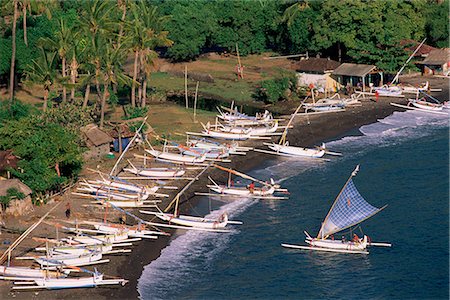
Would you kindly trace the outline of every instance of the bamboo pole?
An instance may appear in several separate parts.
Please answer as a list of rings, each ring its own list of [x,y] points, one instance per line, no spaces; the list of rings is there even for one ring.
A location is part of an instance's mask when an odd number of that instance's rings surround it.
[[[185,95],[186,109],[188,109],[188,96],[187,81],[187,65],[185,65]]]
[[[236,43],[236,49],[238,60],[238,64],[240,72],[240,77],[243,79],[244,78],[243,73],[243,71],[241,63],[240,56],[239,52],[238,43]],[[239,71],[238,73],[238,80],[239,78]]]
[[[54,206],[35,223],[31,226],[18,238],[14,241],[8,249],[4,252],[0,258],[0,266],[4,262],[7,257],[10,258],[12,252],[27,236],[29,234],[44,220],[47,216],[64,202],[65,201],[61,201]]]
[[[198,95],[199,81],[197,81],[195,93],[194,104],[194,109],[193,113],[194,119],[194,123],[197,123],[196,118],[196,111],[197,99]]]

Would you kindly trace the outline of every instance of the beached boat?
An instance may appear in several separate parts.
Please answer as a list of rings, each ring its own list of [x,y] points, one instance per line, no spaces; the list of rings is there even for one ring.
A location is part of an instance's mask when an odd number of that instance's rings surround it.
[[[386,246],[390,247],[391,245],[387,243],[372,243],[365,234],[362,239],[354,235],[352,240],[334,240],[332,235],[357,225],[384,209],[386,206],[381,208],[377,208],[371,205],[361,196],[353,182],[352,178],[356,175],[359,170],[359,164],[352,173],[332,205],[330,210],[324,220],[316,238],[311,237],[306,231],[306,242],[309,246],[286,244],[282,244],[282,246],[288,248],[310,250],[341,253],[368,254],[366,250],[367,246]]]
[[[8,279],[17,280],[21,278],[27,279],[30,278],[46,278],[66,277],[67,274],[59,272],[52,271],[27,267],[5,266],[0,266],[0,279]]]
[[[265,123],[273,120],[272,114],[269,111],[265,110],[264,113],[258,113],[254,116],[249,116],[245,114],[238,112],[237,107],[233,109],[233,103],[231,109],[222,106],[221,108],[217,107],[219,114],[217,117],[223,120],[228,122],[235,123],[241,121],[247,122],[251,122],[250,126],[251,125],[256,125]]]
[[[258,136],[271,134],[276,132],[278,128],[278,121],[275,121],[273,124],[269,125],[262,126],[256,127],[246,127],[224,126],[219,126],[218,129],[223,132],[231,133],[244,134],[249,134],[252,136]]]
[[[266,145],[272,150],[278,153],[285,154],[296,157],[301,157],[320,158],[324,156],[326,152],[325,148],[325,144],[322,144],[322,146],[314,149],[315,148],[306,148],[293,146],[289,146],[289,142],[287,140],[284,144],[280,145],[281,144],[269,143],[263,143]]]
[[[151,194],[156,193],[159,188],[157,186],[151,187],[137,184],[133,183],[114,177],[111,179],[107,179],[103,178],[100,180],[94,180],[86,181],[92,184],[96,184],[101,186],[105,189],[113,189],[130,193]]]
[[[89,236],[83,235],[77,236],[73,236],[66,238],[65,238],[61,240],[69,244],[78,244],[91,245],[109,243],[120,243],[128,239],[128,236],[126,232],[121,232],[117,233],[104,235]]]
[[[427,81],[426,83],[420,86],[416,86],[400,84],[399,87],[402,89],[403,93],[418,94],[422,92],[426,92],[429,88],[429,82]]]
[[[150,214],[155,216],[164,221],[182,226],[191,227],[210,229],[215,229],[227,227],[225,226],[230,223],[228,219],[228,215],[225,213],[217,219],[207,219],[202,217],[198,217],[182,215],[174,214],[159,212],[153,212],[140,210],[141,213],[146,214]]]
[[[300,109],[304,104],[304,100],[297,108],[291,117],[282,135],[278,144],[274,143],[263,143],[267,146],[273,151],[269,151],[261,149],[254,149],[254,151],[282,156],[293,157],[319,158],[323,157],[325,154],[336,155],[342,155],[339,153],[327,151],[325,145],[326,144],[322,143],[321,147],[311,148],[300,147],[294,146],[290,146],[288,141],[286,140],[287,136],[288,130],[295,117]]]
[[[155,158],[167,161],[189,164],[199,164],[205,162],[206,158],[206,155],[201,156],[197,157],[180,154],[174,153],[164,152],[152,149],[151,150],[147,149],[145,149],[145,151],[155,157]]]
[[[90,288],[99,286],[104,285],[120,285],[124,286],[128,281],[124,279],[117,278],[111,279],[104,279],[103,274],[96,273],[89,277],[82,277],[60,278],[45,278],[35,279],[29,282],[15,282],[16,286],[11,289],[16,290],[24,290],[43,289],[47,289],[51,290],[60,289],[85,288]]]
[[[420,99],[409,99],[409,104],[407,105],[411,105],[413,106],[424,110],[437,111],[442,111],[444,107],[443,104],[439,103],[434,103],[427,101],[425,97],[424,97]]]
[[[388,97],[401,97],[402,95],[402,88],[392,85],[384,85],[380,87],[372,87],[370,91],[372,93],[378,94],[379,96]]]
[[[135,167],[129,160],[129,163],[130,167],[126,168],[123,170],[138,176],[156,178],[163,178],[180,177],[184,175],[185,174],[185,170],[178,168],[155,168]]]
[[[102,253],[98,252],[87,252],[89,253],[78,254],[80,255],[74,254],[62,254],[56,255],[39,256],[34,258],[35,262],[39,264],[43,268],[53,267],[60,266],[82,266],[100,262],[102,259]],[[106,262],[105,260],[101,262]]]

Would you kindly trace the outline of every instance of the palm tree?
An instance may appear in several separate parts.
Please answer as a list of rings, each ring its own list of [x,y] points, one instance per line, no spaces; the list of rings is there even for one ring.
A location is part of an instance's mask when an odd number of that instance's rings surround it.
[[[14,94],[14,86],[15,66],[16,45],[16,29],[18,13],[18,0],[13,0],[14,11],[13,15],[12,34],[12,53],[11,57],[10,74],[10,85],[9,89],[10,97],[10,102],[12,105]]]
[[[121,66],[125,60],[126,56],[126,52],[123,47],[118,47],[114,48],[111,44],[104,43],[107,45],[104,49],[104,55],[102,56],[101,79],[103,86],[103,90],[101,106],[100,124],[100,128],[103,128],[104,122],[104,118],[106,107],[106,100],[109,94],[109,87],[113,84],[130,84],[131,78],[125,74]]]
[[[168,32],[163,30],[163,26],[168,17],[160,17],[157,12],[157,8],[148,6],[143,2],[136,2],[131,5],[132,19],[124,24],[127,31],[127,38],[126,42],[128,46],[134,53],[134,62],[131,101],[133,108],[136,104],[135,93],[136,83],[138,76],[138,72],[141,74],[139,82],[139,95],[138,100],[141,101],[141,95],[146,99],[146,89],[147,79],[150,73],[150,68],[156,55],[154,49],[159,46],[170,46],[174,43],[167,38]],[[145,106],[145,102],[140,104]]]
[[[85,9],[79,19],[79,25],[84,32],[85,36],[90,40],[90,45],[88,45],[92,54],[89,57],[90,61],[95,67],[95,83],[99,100],[101,100],[100,84],[98,79],[100,75],[100,61],[102,54],[101,48],[103,45],[98,43],[100,36],[110,32],[115,28],[116,24],[111,17],[111,12],[114,7],[109,1],[93,0],[88,0],[86,3]]]
[[[46,52],[41,46],[41,55],[38,59],[32,60],[32,64],[27,66],[27,68],[25,71],[26,81],[30,83],[43,85],[44,91],[44,102],[43,111],[45,112],[47,108],[48,96],[51,90],[57,82],[61,82],[61,78],[59,78],[56,68],[57,60],[56,61],[57,52]]]
[[[39,41],[41,46],[45,46],[45,48],[57,51],[62,62],[62,71],[61,73],[63,77],[67,77],[67,66],[66,68],[67,60],[67,55],[75,46],[73,41],[77,39],[79,32],[73,30],[73,27],[68,27],[63,19],[61,18],[58,23],[58,27],[54,34],[52,38],[43,38]],[[65,103],[67,98],[66,88],[67,87],[63,86],[63,93],[62,98]],[[74,63],[73,60],[74,56],[72,56],[72,63]],[[71,83],[75,84],[75,80]]]
[[[30,14],[34,11],[39,14],[46,13],[48,18],[51,19],[51,10],[59,5],[57,0],[44,0],[46,1],[38,0],[19,0],[18,3],[22,11],[23,21],[23,26],[24,42],[26,46],[28,46],[27,35],[27,14],[30,13]]]

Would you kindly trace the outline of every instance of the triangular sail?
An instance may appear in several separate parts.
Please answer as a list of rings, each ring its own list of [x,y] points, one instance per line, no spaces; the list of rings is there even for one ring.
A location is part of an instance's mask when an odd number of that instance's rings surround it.
[[[354,176],[355,172],[354,172],[342,190],[324,221],[318,235],[318,238],[324,238],[330,235],[360,223],[370,217],[382,210],[384,207],[380,209],[373,206],[366,201],[357,190],[351,178]]]

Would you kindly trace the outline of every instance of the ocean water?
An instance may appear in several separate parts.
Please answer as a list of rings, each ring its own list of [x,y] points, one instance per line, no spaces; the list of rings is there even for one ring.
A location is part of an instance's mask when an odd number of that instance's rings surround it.
[[[330,161],[297,161],[290,159],[280,159],[250,173],[261,179],[274,178],[290,191],[290,199],[281,201],[259,201],[248,199],[221,201],[206,198],[196,210],[200,214],[209,212],[213,216],[226,211],[235,219],[243,221],[244,225],[234,227],[231,233],[222,234],[191,231],[177,235],[157,260],[145,267],[138,284],[141,299],[358,299],[449,299],[449,135],[448,118],[409,111],[394,114],[376,123],[361,127],[359,135],[349,135],[327,144],[330,149],[344,153],[342,157],[331,157]],[[360,171],[353,181],[367,201],[378,208],[386,204],[387,208],[363,223],[361,228],[373,241],[394,243],[392,248],[371,247],[369,255],[357,255],[291,250],[280,247],[281,243],[304,244],[304,229],[314,236],[338,193],[357,164],[360,164]]]

